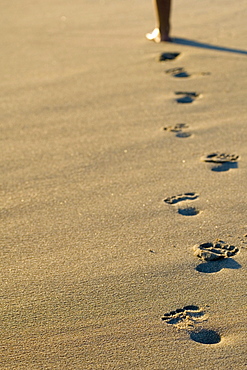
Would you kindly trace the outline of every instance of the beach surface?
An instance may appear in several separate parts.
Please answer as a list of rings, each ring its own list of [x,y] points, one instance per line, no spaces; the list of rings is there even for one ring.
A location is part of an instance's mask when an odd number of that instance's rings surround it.
[[[135,369],[174,370],[178,369],[241,370],[247,367],[246,307],[247,227],[246,64],[247,60],[246,1],[174,0],[172,15],[172,43],[156,44],[145,40],[145,34],[154,28],[153,4],[148,0],[44,0],[13,2],[3,0],[0,18],[1,46],[1,233],[1,369],[37,369],[128,370]],[[193,246],[223,240],[233,252],[215,261],[203,260],[194,254]],[[164,53],[177,53],[177,58],[165,60]],[[216,253],[229,251],[221,241]]]

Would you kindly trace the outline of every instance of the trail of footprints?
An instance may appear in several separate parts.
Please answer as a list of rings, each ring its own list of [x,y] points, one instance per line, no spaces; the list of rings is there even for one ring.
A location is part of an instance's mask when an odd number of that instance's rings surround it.
[[[194,305],[187,305],[182,308],[178,308],[173,311],[165,313],[161,319],[168,324],[180,329],[186,330],[193,341],[204,344],[218,344],[221,340],[221,335],[216,331],[202,328],[200,324],[207,320],[204,309]],[[226,267],[235,269],[241,267],[237,262],[232,259],[241,249],[222,240],[218,239],[217,240],[194,245],[193,250],[194,256],[198,258],[201,262],[195,270],[205,273],[212,273],[217,272]],[[191,192],[168,196],[163,200],[168,206],[175,207],[178,214],[185,216],[197,216],[201,211],[193,204],[199,197],[199,193]],[[212,171],[219,172],[223,172],[238,167],[238,162],[239,156],[234,154],[215,152],[201,157],[201,161],[209,163]],[[185,123],[178,123],[173,126],[167,126],[163,128],[164,131],[174,133],[177,138],[187,138],[192,136],[189,130],[189,125]],[[203,95],[193,91],[175,91],[177,103],[184,104],[190,104]],[[192,76],[206,76],[211,74],[207,72],[190,74],[182,67],[176,67],[166,70],[166,73],[176,78],[188,78]],[[159,58],[160,62],[172,61],[178,57],[181,53],[162,53]]]

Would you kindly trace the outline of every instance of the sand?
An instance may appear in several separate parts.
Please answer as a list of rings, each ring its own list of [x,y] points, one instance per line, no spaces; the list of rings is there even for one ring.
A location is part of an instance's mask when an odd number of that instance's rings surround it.
[[[153,28],[154,20],[152,2],[147,0],[76,0],[72,1],[46,0],[11,2],[3,0],[1,12],[1,204],[1,265],[2,277],[1,300],[1,369],[169,369],[245,369],[247,364],[246,349],[246,266],[247,262],[246,213],[247,148],[246,143],[246,1],[174,1],[172,19],[174,43],[157,44],[146,41],[144,35]],[[240,250],[234,256],[216,261],[202,261],[194,255],[193,245],[214,242],[218,238]],[[240,156],[237,160],[223,164],[204,162],[202,158],[216,152]],[[178,103],[176,92],[197,92],[192,103]],[[182,67],[190,77],[175,77],[166,70]],[[166,52],[180,54],[175,60],[159,62],[160,55]],[[195,311],[171,312],[188,305],[196,305]],[[175,203],[163,202],[172,196]]]

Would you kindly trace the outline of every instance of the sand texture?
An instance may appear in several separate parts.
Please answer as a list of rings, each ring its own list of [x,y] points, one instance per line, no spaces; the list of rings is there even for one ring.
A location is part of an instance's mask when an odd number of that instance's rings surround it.
[[[1,160],[1,339],[0,368],[5,370],[60,369],[175,370],[179,369],[240,370],[247,368],[246,308],[247,226],[246,64],[247,58],[246,1],[214,0],[174,0],[172,16],[172,43],[156,44],[145,39],[145,33],[151,31],[154,25],[152,2],[148,0],[42,0],[2,1],[0,20],[1,72]]]

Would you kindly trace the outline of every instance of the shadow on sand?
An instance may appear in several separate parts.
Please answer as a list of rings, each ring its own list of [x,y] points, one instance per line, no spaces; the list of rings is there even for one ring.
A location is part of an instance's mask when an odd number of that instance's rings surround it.
[[[238,168],[238,163],[236,162],[224,162],[226,163],[221,163],[216,166],[212,167],[211,170],[217,172],[223,172],[227,171],[231,169],[235,169]]]
[[[211,261],[199,264],[196,268],[197,271],[199,272],[208,273],[212,273],[219,272],[220,270],[224,268],[235,269],[240,269],[241,267],[241,265],[233,259],[231,258],[224,258],[226,259],[222,259],[215,261]]]
[[[247,51],[239,49],[236,49],[218,46],[205,43],[203,43],[187,39],[182,38],[178,38],[174,37],[173,39],[172,37],[172,43],[177,44],[190,46],[194,47],[207,49],[219,51],[226,52],[241,54],[247,55]]]

